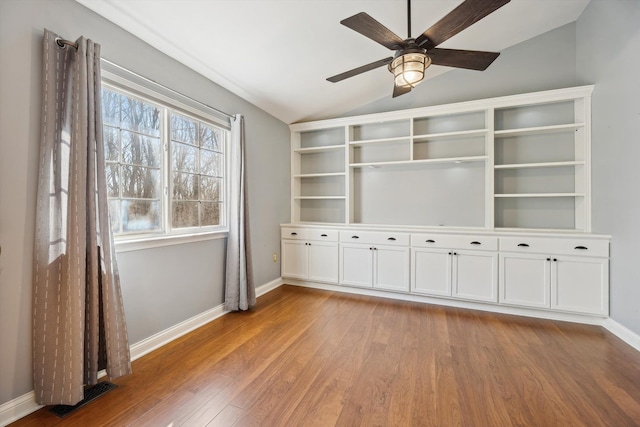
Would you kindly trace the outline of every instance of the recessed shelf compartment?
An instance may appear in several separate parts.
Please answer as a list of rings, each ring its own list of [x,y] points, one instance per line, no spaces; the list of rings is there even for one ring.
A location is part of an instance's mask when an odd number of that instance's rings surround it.
[[[413,119],[413,135],[443,134],[450,133],[459,133],[467,131],[477,131],[486,128],[486,112],[483,110],[453,114],[444,114],[425,117],[417,117]]]
[[[312,176],[302,177],[299,194],[294,197],[304,198],[335,197],[344,199],[345,191],[345,174],[320,174],[316,176]]]
[[[567,194],[576,192],[575,187],[575,169],[572,165],[563,167],[549,168],[532,168],[500,169],[495,171],[495,192],[496,196],[503,194],[519,194],[562,193]]]
[[[331,128],[301,132],[298,149],[319,149],[338,146],[344,147],[345,141],[345,132],[343,127]]]
[[[291,179],[292,221],[387,226],[459,227],[463,228],[590,231],[591,206],[590,139],[592,86],[585,86],[368,115],[296,124],[291,125],[292,168]]]
[[[350,142],[354,142],[363,141],[372,142],[376,140],[387,141],[396,138],[409,138],[410,134],[410,120],[406,119],[404,120],[386,121],[362,124],[357,124],[350,126]]]
[[[428,160],[452,158],[473,157],[485,156],[485,147],[486,143],[484,134],[480,136],[450,137],[439,139],[434,138],[414,140],[413,147],[413,160]]]
[[[324,223],[332,223],[339,224],[345,222],[345,202],[344,198],[325,198],[321,199],[313,198],[294,199],[293,202],[299,215],[294,221],[299,222]]]
[[[568,230],[576,229],[576,200],[572,195],[555,197],[549,194],[543,197],[527,197],[523,195],[513,198],[497,198],[495,206],[495,228]]]
[[[494,113],[495,127],[496,135],[502,131],[506,131],[510,132],[520,130],[549,127],[576,123],[574,99],[554,102],[544,102],[532,104],[517,105],[503,108],[497,108]]]

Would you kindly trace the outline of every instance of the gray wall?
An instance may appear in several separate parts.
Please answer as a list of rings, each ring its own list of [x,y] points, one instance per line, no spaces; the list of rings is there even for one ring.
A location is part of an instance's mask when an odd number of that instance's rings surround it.
[[[285,124],[166,56],[72,0],[0,0],[0,212],[0,351],[0,405],[32,390],[31,363],[31,272],[40,123],[41,50],[43,29],[48,28],[71,40],[83,35],[101,44],[104,58],[226,112],[244,114],[246,123],[248,185],[255,277],[257,286],[280,277],[280,265],[272,261],[272,253],[279,250],[279,223],[289,222],[289,131]],[[209,241],[122,253],[118,254],[126,312],[131,342],[134,343],[220,304],[223,296],[225,238]]]
[[[577,75],[581,82],[596,82],[592,103],[592,149],[593,167],[592,171],[593,221],[594,231],[612,234],[611,257],[611,317],[634,332],[640,335],[640,270],[638,266],[640,255],[640,116],[640,0],[592,0],[577,22]]]

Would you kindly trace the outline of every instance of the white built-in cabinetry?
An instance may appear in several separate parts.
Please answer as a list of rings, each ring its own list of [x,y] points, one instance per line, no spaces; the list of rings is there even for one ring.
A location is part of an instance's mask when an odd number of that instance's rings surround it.
[[[593,86],[586,86],[535,93],[291,125],[291,223],[282,228],[282,277],[292,279],[390,291],[400,294],[419,295],[532,309],[605,316],[608,312],[608,237],[591,235],[590,189],[590,99]]]

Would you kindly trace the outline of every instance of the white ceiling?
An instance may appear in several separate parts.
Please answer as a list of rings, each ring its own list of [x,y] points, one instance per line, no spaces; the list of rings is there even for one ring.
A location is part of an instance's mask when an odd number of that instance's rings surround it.
[[[392,75],[383,67],[337,83],[326,82],[327,77],[393,55],[391,51],[339,23],[342,19],[364,11],[403,38],[407,37],[406,0],[75,0],[180,62],[287,123],[335,116],[392,94]],[[499,51],[573,21],[578,18],[590,0],[514,0],[444,43],[439,47],[493,51]],[[412,0],[412,36],[416,37],[458,5],[462,0]],[[451,69],[447,67],[432,66],[427,70],[428,79]]]

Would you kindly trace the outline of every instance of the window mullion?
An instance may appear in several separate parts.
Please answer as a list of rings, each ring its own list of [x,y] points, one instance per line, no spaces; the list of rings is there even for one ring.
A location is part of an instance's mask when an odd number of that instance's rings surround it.
[[[171,232],[172,201],[171,198],[172,193],[171,182],[172,171],[170,134],[170,110],[167,108],[163,108],[162,111],[163,123],[161,135],[162,135],[163,161],[163,201],[162,203],[164,227],[165,232]]]

